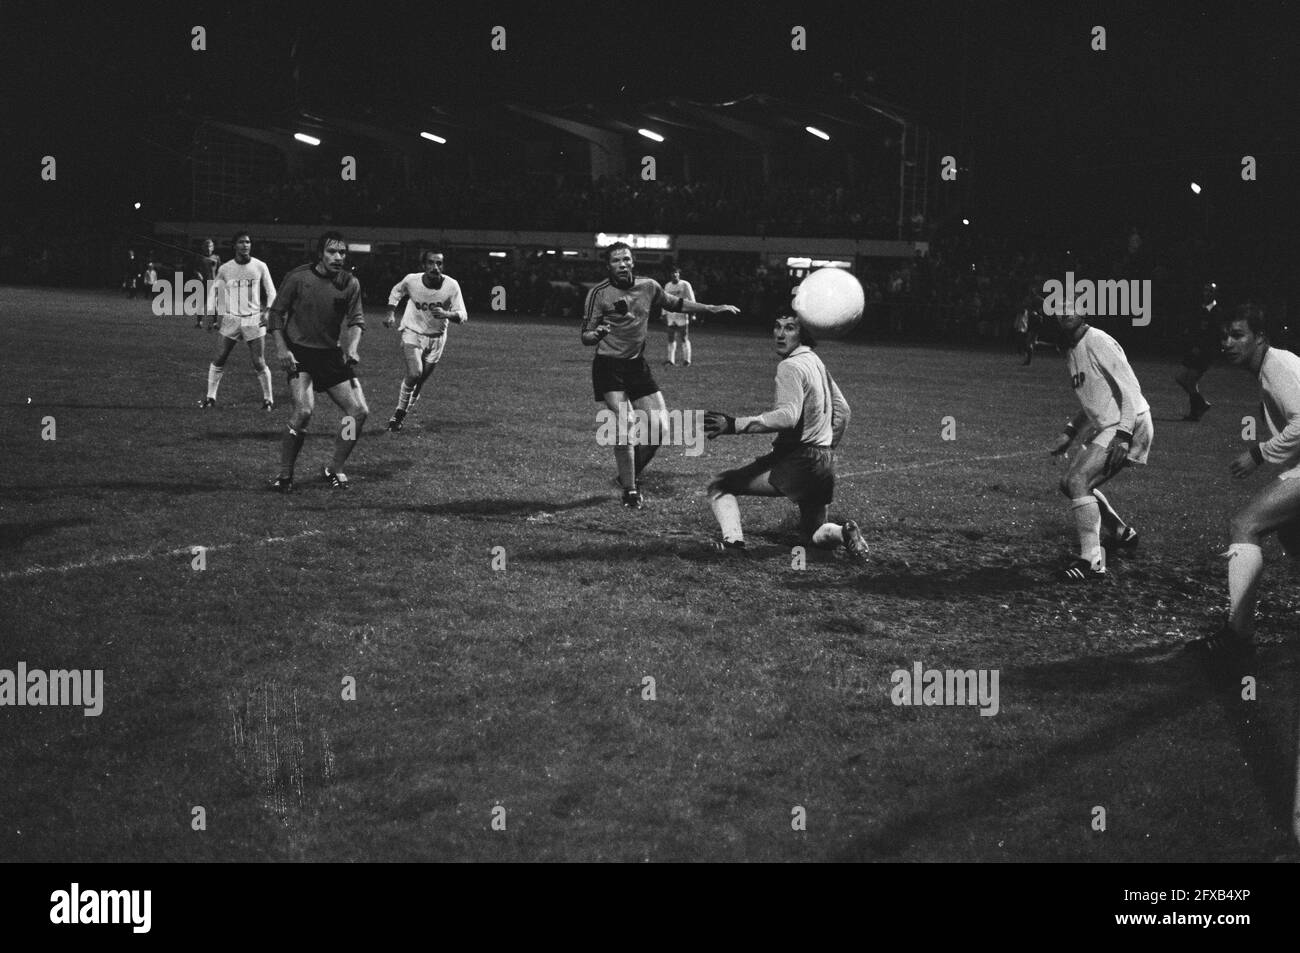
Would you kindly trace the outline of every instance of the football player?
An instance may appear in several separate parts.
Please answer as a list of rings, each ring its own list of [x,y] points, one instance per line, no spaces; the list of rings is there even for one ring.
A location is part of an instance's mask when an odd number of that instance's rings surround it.
[[[1081,447],[1058,486],[1068,499],[1078,535],[1080,552],[1073,564],[1058,574],[1058,581],[1081,582],[1106,578],[1106,559],[1101,536],[1104,527],[1113,548],[1128,549],[1138,545],[1138,530],[1125,523],[1098,488],[1128,465],[1146,463],[1154,433],[1149,406],[1120,345],[1108,334],[1087,324],[1082,316],[1077,314],[1073,300],[1067,300],[1055,318],[1068,352],[1068,369],[1082,409],[1069,421],[1050,452],[1061,456],[1078,437]]]
[[[1202,287],[1202,303],[1192,322],[1192,334],[1190,343],[1182,359],[1182,364],[1174,379],[1189,396],[1189,411],[1184,420],[1194,422],[1200,420],[1212,405],[1204,398],[1199,389],[1199,381],[1220,351],[1219,331],[1221,314],[1217,301],[1217,284],[1209,282]]]
[[[341,469],[359,440],[369,410],[354,368],[359,361],[357,348],[365,326],[360,285],[354,275],[343,267],[348,245],[340,232],[328,231],[317,242],[317,261],[289,271],[269,312],[269,330],[276,344],[278,365],[287,373],[294,408],[282,442],[280,471],[269,487],[284,494],[294,489],[294,467],[315,405],[314,392],[325,392],[344,413],[343,425],[335,441],[332,463],[324,467],[324,479],[335,489],[348,489],[349,481]]]
[[[217,317],[211,306],[213,283],[216,273],[221,264],[220,257],[215,254],[213,239],[204,239],[201,244],[202,252],[196,256],[197,261],[195,274],[204,284],[204,313],[210,317],[208,331],[215,330],[217,326]],[[203,314],[197,315],[196,328],[201,328],[203,323]]]
[[[238,341],[242,339],[247,343],[254,371],[261,388],[263,409],[268,412],[273,410],[272,376],[264,357],[264,340],[266,333],[266,312],[275,297],[275,288],[266,264],[251,256],[251,235],[242,229],[233,236],[234,259],[225,263],[217,270],[214,291],[217,298],[216,309],[221,321],[221,330],[217,349],[208,371],[207,396],[199,402],[201,408],[214,407],[225,364]]]
[[[1270,436],[1253,444],[1230,463],[1230,472],[1238,479],[1246,478],[1264,463],[1280,465],[1281,470],[1244,506],[1232,516],[1227,570],[1230,605],[1229,620],[1220,632],[1195,642],[1196,648],[1234,653],[1251,651],[1258,586],[1263,570],[1262,538],[1275,532],[1285,552],[1294,559],[1300,558],[1300,355],[1270,346],[1263,309],[1251,302],[1237,306],[1221,327],[1222,352],[1230,365],[1247,370],[1258,378],[1261,389],[1263,417]]]
[[[428,250],[421,254],[422,273],[408,274],[392,288],[388,301],[389,308],[384,327],[392,328],[396,322],[396,307],[405,296],[407,303],[401,322],[401,345],[407,372],[400,386],[397,407],[386,428],[393,433],[401,430],[405,416],[412,411],[425,383],[436,367],[445,349],[448,321],[464,324],[468,319],[460,287],[456,280],[443,273],[445,257],[440,251]]]
[[[633,252],[628,244],[617,241],[603,250],[609,277],[589,290],[586,300],[581,335],[583,345],[597,348],[591,369],[595,401],[603,401],[614,414],[627,417],[629,406],[658,418],[648,426],[649,434],[668,434],[667,406],[644,357],[649,320],[658,318],[664,309],[690,314],[711,313],[740,313],[733,305],[712,305],[668,295],[655,279],[635,277]],[[617,481],[623,492],[623,505],[637,510],[644,506],[637,479],[658,450],[658,444],[625,442],[614,446],[618,474]]]
[[[668,332],[668,347],[666,365],[676,366],[677,347],[680,341],[683,362],[683,366],[690,366],[692,357],[692,346],[689,336],[689,325],[693,319],[689,314],[665,310],[663,316]],[[694,291],[689,281],[682,279],[680,267],[673,267],[670,272],[671,280],[663,287],[666,294],[690,301],[696,300]]]
[[[828,506],[832,502],[835,481],[834,448],[840,443],[850,418],[850,407],[817,354],[815,339],[795,316],[781,316],[773,326],[774,347],[781,360],[777,367],[774,409],[760,415],[735,417],[712,410],[705,415],[705,434],[710,439],[733,434],[776,433],[771,451],[745,466],[720,473],[708,487],[710,505],[722,531],[721,551],[743,551],[745,547],[737,496],[784,496],[799,506],[801,539],[822,549],[843,546],[854,560],[865,559],[869,548],[857,523],[850,519],[842,525],[828,522]]]

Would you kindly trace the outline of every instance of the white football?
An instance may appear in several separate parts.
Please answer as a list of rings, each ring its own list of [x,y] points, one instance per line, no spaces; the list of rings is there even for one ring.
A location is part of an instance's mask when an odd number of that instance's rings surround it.
[[[803,323],[815,331],[838,333],[847,332],[861,319],[865,305],[865,296],[861,283],[850,273],[842,269],[827,267],[810,273],[794,291],[793,309]]]

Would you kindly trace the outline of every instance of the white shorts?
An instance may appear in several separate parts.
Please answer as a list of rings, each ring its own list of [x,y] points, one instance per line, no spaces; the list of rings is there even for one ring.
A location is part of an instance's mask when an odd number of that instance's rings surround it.
[[[260,317],[243,318],[228,314],[222,316],[220,331],[222,336],[235,340],[253,341],[264,337],[267,332],[266,327],[262,325]]]
[[[1127,459],[1132,464],[1146,464],[1153,437],[1153,429],[1150,412],[1146,411],[1135,418],[1133,437]],[[1116,425],[1094,432],[1087,442],[1090,446],[1097,446],[1103,449],[1108,448],[1118,429]]]
[[[441,358],[446,342],[446,332],[435,335],[426,335],[410,329],[402,329],[401,345],[415,347],[420,350],[422,359],[425,364],[436,364]]]
[[[684,313],[672,312],[664,312],[665,321],[669,327],[685,327],[690,325],[689,315]]]

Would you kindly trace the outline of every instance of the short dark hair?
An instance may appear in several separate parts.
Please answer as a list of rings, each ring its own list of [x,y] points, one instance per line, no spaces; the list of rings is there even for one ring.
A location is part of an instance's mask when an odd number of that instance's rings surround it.
[[[246,229],[240,229],[235,232],[232,237],[231,240],[232,245],[238,242],[240,238],[247,237],[251,242],[251,232]]]
[[[790,319],[795,321],[799,329],[801,344],[815,350],[818,346],[811,329],[807,323],[806,323],[795,314],[790,312],[786,312],[778,315],[777,320],[786,319]]]
[[[630,245],[625,242],[618,241],[606,246],[603,250],[603,256],[604,260],[608,265],[614,252],[620,249],[626,249],[630,252],[633,251]]]
[[[322,256],[325,249],[330,242],[340,242],[344,244],[346,249],[346,240],[342,233],[336,230],[331,230],[323,233],[319,238],[316,245],[316,255],[318,259]]]
[[[1268,336],[1267,318],[1262,307],[1254,302],[1248,301],[1237,305],[1221,323],[1225,327],[1239,321],[1245,323],[1250,331],[1259,336]]]
[[[440,250],[442,249],[430,248],[422,251],[419,257],[419,261],[422,265],[426,262],[428,258],[434,255],[444,255],[444,259],[446,254]]]

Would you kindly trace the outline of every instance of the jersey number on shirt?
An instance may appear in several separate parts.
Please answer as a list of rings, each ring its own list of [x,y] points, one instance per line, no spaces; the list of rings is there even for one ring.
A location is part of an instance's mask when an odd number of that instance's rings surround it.
[[[1072,376],[1072,385],[1074,389],[1078,389],[1082,384],[1085,379],[1085,373],[1081,371]]]

